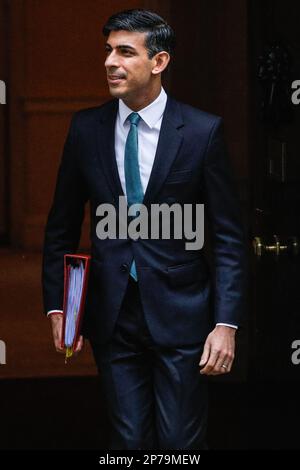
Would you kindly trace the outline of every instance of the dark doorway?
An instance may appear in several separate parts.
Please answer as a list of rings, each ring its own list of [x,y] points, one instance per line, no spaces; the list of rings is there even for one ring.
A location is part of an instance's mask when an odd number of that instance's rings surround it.
[[[251,160],[252,206],[251,235],[254,240],[252,264],[253,284],[253,308],[254,314],[252,327],[253,341],[252,373],[258,380],[300,381],[300,365],[295,364],[292,359],[294,342],[300,339],[300,291],[299,287],[300,271],[300,174],[299,141],[300,109],[292,103],[292,82],[300,77],[300,40],[298,22],[300,11],[299,2],[293,1],[280,2],[272,0],[263,2],[255,1],[250,2],[250,26],[251,90],[252,94],[251,105]]]

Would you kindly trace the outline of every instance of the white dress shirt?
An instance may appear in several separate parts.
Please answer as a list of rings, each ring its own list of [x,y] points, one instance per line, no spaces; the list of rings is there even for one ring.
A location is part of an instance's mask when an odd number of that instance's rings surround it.
[[[161,87],[161,92],[157,98],[147,106],[138,112],[141,118],[138,125],[138,157],[141,182],[144,194],[146,191],[152,169],[157,147],[162,120],[167,101],[167,96],[165,90]],[[126,141],[130,128],[130,123],[127,118],[133,111],[121,100],[119,100],[119,107],[115,127],[115,153],[119,176],[124,194],[126,197],[126,190],[124,164],[125,148]],[[237,326],[224,323],[219,323],[216,325],[223,325],[237,328]],[[56,312],[61,312],[61,310],[50,310],[47,315]]]
[[[141,118],[138,127],[138,153],[139,167],[142,187],[145,194],[153,164],[157,146],[164,111],[166,106],[167,96],[163,88],[158,97],[146,107],[138,112]],[[125,175],[124,166],[125,147],[126,141],[130,128],[130,123],[127,119],[129,115],[133,112],[122,100],[119,100],[119,109],[116,121],[115,132],[115,152],[119,175],[124,194],[126,195]]]

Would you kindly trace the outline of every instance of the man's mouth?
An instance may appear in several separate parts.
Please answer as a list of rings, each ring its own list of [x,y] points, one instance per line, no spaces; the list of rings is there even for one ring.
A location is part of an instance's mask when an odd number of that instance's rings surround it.
[[[109,74],[107,77],[109,83],[114,84],[118,84],[125,80],[125,75],[121,74]]]

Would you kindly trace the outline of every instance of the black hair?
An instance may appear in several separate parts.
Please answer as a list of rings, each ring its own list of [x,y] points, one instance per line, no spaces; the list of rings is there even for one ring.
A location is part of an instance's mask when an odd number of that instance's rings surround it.
[[[118,31],[122,30],[134,32],[145,32],[146,34],[145,46],[148,52],[148,56],[150,59],[159,52],[165,51],[172,55],[175,47],[175,34],[173,30],[162,17],[155,13],[144,9],[132,9],[120,12],[113,15],[108,19],[102,30],[104,36],[108,37],[111,31]]]

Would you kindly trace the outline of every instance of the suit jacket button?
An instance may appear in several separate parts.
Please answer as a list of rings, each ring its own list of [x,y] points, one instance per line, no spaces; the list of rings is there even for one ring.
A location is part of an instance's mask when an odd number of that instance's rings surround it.
[[[123,263],[120,267],[122,272],[127,272],[128,270],[128,264],[127,263]]]

